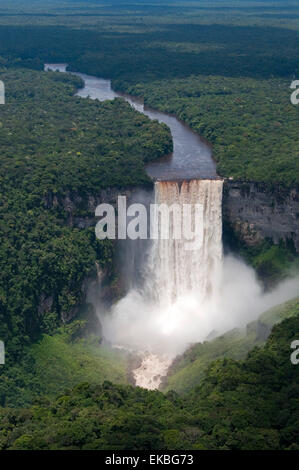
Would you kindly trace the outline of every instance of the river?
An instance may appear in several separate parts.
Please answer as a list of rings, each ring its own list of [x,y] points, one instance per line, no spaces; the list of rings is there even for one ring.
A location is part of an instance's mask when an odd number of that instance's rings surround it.
[[[197,179],[213,179],[217,177],[216,166],[212,156],[212,151],[210,146],[197,134],[175,117],[159,111],[144,106],[142,99],[117,92],[112,89],[110,80],[99,78],[76,72],[71,72],[75,75],[79,76],[84,82],[84,87],[77,92],[77,95],[85,98],[98,99],[99,101],[112,100],[117,97],[123,98],[135,109],[149,117],[150,119],[165,123],[169,127],[171,131],[173,141],[174,149],[172,154],[158,159],[145,167],[148,174],[152,179],[161,181]],[[66,72],[67,64],[45,64],[45,70]]]
[[[165,306],[167,293],[171,299],[174,292],[187,295],[188,288],[196,282],[204,291],[209,281],[209,273],[203,269],[207,266],[217,266],[221,259],[222,250],[221,239],[221,211],[222,181],[218,181],[215,163],[212,157],[211,147],[193,131],[174,116],[145,107],[141,99],[116,92],[112,89],[110,80],[99,78],[76,72],[71,72],[83,80],[84,86],[75,94],[83,98],[96,99],[100,101],[111,100],[118,97],[124,98],[132,107],[150,118],[166,124],[171,130],[174,148],[172,154],[160,158],[146,166],[147,173],[155,182],[155,194],[160,194],[162,203],[170,204],[174,202],[173,198],[177,194],[179,204],[202,202],[207,214],[205,232],[209,241],[205,244],[206,250],[199,250],[196,254],[181,249],[180,242],[176,240],[173,244],[163,240],[161,244],[157,242],[152,245],[152,252],[156,262],[153,263],[155,275],[147,264],[147,285],[152,287],[151,299],[155,298],[156,286],[159,286],[160,299],[157,305],[151,306],[145,319],[143,315],[138,315],[138,319],[130,317],[137,312],[145,312],[149,301],[141,296],[138,303],[134,296],[134,290],[113,307],[109,317],[102,317],[101,321],[106,339],[115,345],[133,348],[141,359],[140,367],[132,371],[136,385],[149,389],[158,389],[175,355],[172,349],[172,332],[174,328],[175,350],[181,339],[180,324],[182,308],[177,309],[168,298]],[[66,72],[67,64],[45,64],[45,70]],[[153,338],[158,338],[161,345],[168,345],[165,352],[159,350],[151,344]],[[211,249],[211,243],[217,245],[218,249]],[[134,333],[132,339],[128,335],[131,329]],[[151,339],[148,345],[145,335]],[[211,255],[211,261],[205,259]],[[203,272],[205,279],[200,279]],[[153,281],[157,275],[157,282]]]

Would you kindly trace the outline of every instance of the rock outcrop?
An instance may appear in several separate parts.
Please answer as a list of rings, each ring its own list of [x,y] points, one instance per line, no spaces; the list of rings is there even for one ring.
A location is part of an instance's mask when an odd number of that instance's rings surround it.
[[[103,203],[116,206],[118,196],[126,196],[129,201],[134,193],[139,188],[133,189],[111,188],[101,189],[98,194],[93,194],[81,195],[76,192],[68,192],[64,195],[55,195],[50,192],[44,197],[44,204],[47,209],[54,209],[61,210],[67,218],[67,224],[70,226],[83,229],[87,228],[96,224],[95,210],[97,206]]]
[[[281,240],[287,241],[292,241],[297,252],[299,252],[299,191],[295,188],[287,188],[277,185],[270,187],[263,183],[253,183],[226,180],[224,185],[223,206],[223,218],[224,224],[229,224],[237,236],[250,247],[258,244],[263,240],[267,238],[271,239],[276,244]]]

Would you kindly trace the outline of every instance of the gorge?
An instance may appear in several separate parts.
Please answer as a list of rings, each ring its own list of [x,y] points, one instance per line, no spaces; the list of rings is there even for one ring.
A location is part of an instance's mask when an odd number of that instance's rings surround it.
[[[113,92],[109,81],[87,76],[83,74],[77,74],[85,81],[84,89],[78,91],[78,96],[102,100],[124,97],[137,111],[142,112],[152,119],[157,119],[170,127],[174,142],[174,153],[146,166],[149,176],[155,181],[154,192],[148,195],[152,200],[169,205],[175,202],[180,205],[197,203],[203,205],[203,238],[200,249],[196,251],[185,251],[180,240],[156,240],[147,247],[143,281],[136,286],[133,282],[126,296],[122,299],[108,312],[103,312],[101,305],[96,305],[102,323],[105,338],[114,345],[141,353],[141,364],[133,372],[136,384],[151,389],[158,388],[173,358],[194,342],[202,341],[235,327],[245,326],[246,322],[255,319],[264,310],[297,294],[298,279],[290,279],[281,284],[274,292],[265,294],[262,287],[257,281],[254,271],[241,261],[230,256],[223,257],[222,248],[222,197],[223,181],[217,177],[210,147],[193,132],[173,117],[153,110],[146,109],[140,100]],[[44,68],[65,72],[67,67],[63,64],[47,64]]]

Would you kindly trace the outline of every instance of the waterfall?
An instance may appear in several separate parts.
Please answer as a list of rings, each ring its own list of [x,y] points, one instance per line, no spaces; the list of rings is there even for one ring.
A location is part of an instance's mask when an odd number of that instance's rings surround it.
[[[211,332],[209,312],[213,312],[213,304],[219,297],[222,268],[222,200],[223,180],[194,180],[179,182],[155,182],[155,200],[153,221],[151,216],[151,225],[157,229],[153,232],[158,236],[152,241],[149,257],[145,267],[144,283],[131,289],[127,296],[115,305],[112,315],[102,321],[106,336],[114,343],[122,347],[129,347],[141,354],[141,364],[133,373],[135,384],[150,389],[158,388],[177,352],[182,352],[188,343],[207,336]],[[167,218],[161,209],[169,208]],[[189,224],[190,232],[185,230]]]
[[[145,265],[145,275],[141,275],[145,280],[131,289],[125,297],[115,304],[109,314],[101,317],[105,337],[113,344],[135,352],[140,358],[139,366],[132,372],[136,385],[150,389],[158,388],[173,359],[191,344],[204,341],[216,334],[219,335],[234,328],[244,328],[246,324],[257,319],[259,314],[275,305],[298,295],[298,278],[285,280],[274,292],[264,293],[263,288],[257,280],[254,270],[241,261],[229,255],[223,258],[222,249],[222,199],[223,181],[216,180],[194,180],[181,182],[156,182],[155,187],[155,203],[170,206],[176,205],[180,208],[191,205],[194,216],[196,204],[203,209],[200,213],[201,232],[195,231],[195,239],[199,239],[198,249],[186,250],[185,239],[171,237],[179,229],[183,229],[188,222],[184,216],[180,219],[169,216],[169,237],[162,238],[163,230],[159,222],[159,213],[155,213],[154,222],[159,236],[151,242],[150,254]]]
[[[155,201],[156,207],[161,204],[169,207],[175,205],[177,209],[189,206],[194,229],[194,220],[196,216],[195,205],[202,207],[201,218],[198,222],[201,226],[200,232],[194,231],[194,244],[197,249],[186,249],[187,240],[182,237],[175,239],[175,232],[183,233],[187,224],[186,215],[181,211],[182,217],[176,218],[173,211],[169,216],[169,239],[163,239],[161,232],[161,218],[157,221],[158,213],[155,222],[159,228],[159,234],[158,239],[154,241],[149,263],[149,282],[148,291],[150,296],[163,304],[173,304],[179,296],[195,293],[203,300],[208,296],[212,296],[218,286],[219,275],[221,271],[222,253],[222,200],[223,180],[193,180],[180,183],[176,182],[155,182]]]
[[[220,287],[222,262],[222,202],[223,180],[192,180],[180,183],[176,182],[155,182],[155,207],[165,206],[174,209],[169,214],[166,221],[166,231],[168,236],[163,239],[163,221],[159,212],[155,211],[154,224],[158,229],[158,237],[153,243],[148,268],[148,279],[146,283],[146,290],[149,300],[154,298],[160,311],[160,331],[171,332],[172,328],[178,328],[179,310],[192,299],[196,298],[195,306],[191,303],[192,307],[200,313],[201,305],[217,296]],[[171,359],[166,355],[146,353],[140,367],[133,372],[136,385],[150,389],[158,388],[171,363]],[[193,245],[195,249],[186,249],[186,240],[181,236],[175,237],[179,234],[183,235],[184,229],[189,224],[194,234]],[[199,224],[201,230],[195,231],[195,218],[200,216]],[[190,220],[183,210],[184,206],[189,208]],[[202,210],[197,215],[196,206]]]

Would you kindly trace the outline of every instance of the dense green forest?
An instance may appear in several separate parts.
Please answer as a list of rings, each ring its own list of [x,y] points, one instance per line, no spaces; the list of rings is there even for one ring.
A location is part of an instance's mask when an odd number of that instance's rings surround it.
[[[176,115],[212,143],[218,171],[222,176],[293,186],[298,184],[299,108],[290,104],[290,84],[299,74],[298,5],[291,1],[280,2],[230,1],[157,1],[132,3],[120,0],[103,2],[0,1],[0,78],[6,85],[6,105],[0,107],[0,338],[6,345],[6,365],[0,367],[0,449],[299,449],[298,421],[298,368],[290,363],[290,344],[299,330],[298,299],[267,313],[245,332],[233,331],[208,343],[194,345],[174,362],[160,391],[151,392],[130,386],[131,354],[123,354],[102,343],[101,327],[90,305],[85,304],[84,280],[95,275],[96,266],[104,271],[114,298],[119,296],[114,244],[96,241],[93,227],[82,230],[75,227],[74,218],[94,216],[88,210],[88,199],[111,187],[123,189],[151,183],[144,170],[145,163],[171,151],[172,145],[169,129],[135,112],[123,99],[101,103],[74,97],[74,91],[83,84],[78,77],[42,71],[46,61],[68,63],[70,69],[112,79],[113,87],[145,98],[145,104]],[[242,252],[265,278],[265,267],[276,282],[287,271],[290,251],[266,241],[260,249]],[[268,340],[259,334],[259,327],[268,334],[275,323],[274,329]]]
[[[137,387],[116,385],[108,381],[99,386],[83,383],[52,400],[41,398],[31,408],[17,410],[0,408],[0,449],[103,449],[107,450],[160,449],[211,449],[255,450],[270,449],[298,449],[299,436],[298,431],[298,389],[299,369],[290,362],[290,344],[299,328],[299,314],[276,325],[264,348],[255,348],[242,362],[228,358],[211,363],[200,386],[194,389],[184,398],[173,391],[166,394],[157,391],[151,392]]]

